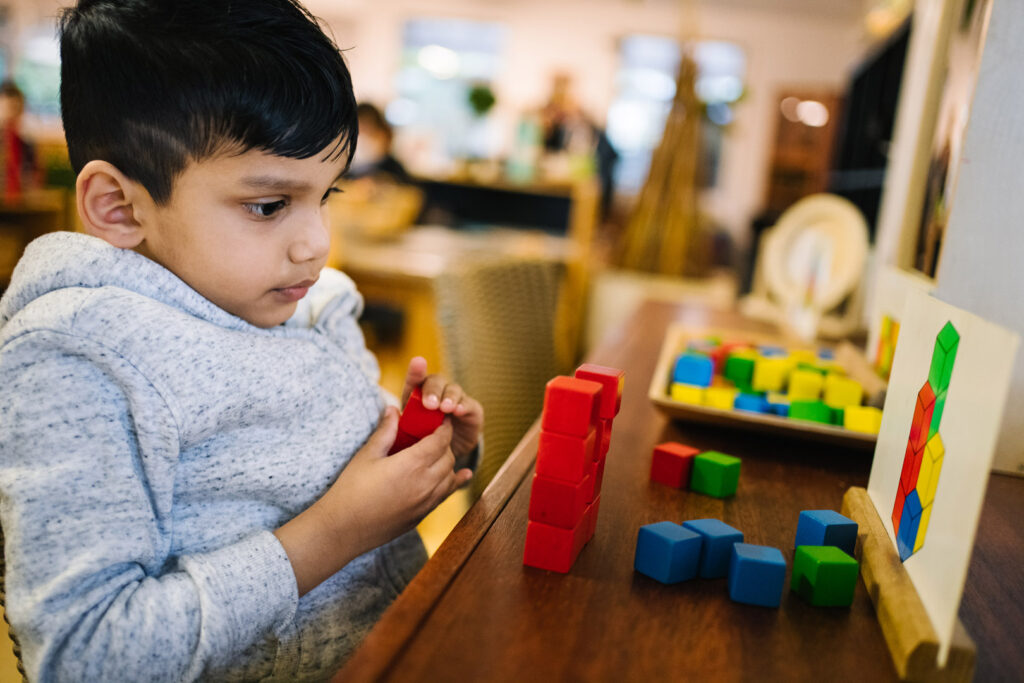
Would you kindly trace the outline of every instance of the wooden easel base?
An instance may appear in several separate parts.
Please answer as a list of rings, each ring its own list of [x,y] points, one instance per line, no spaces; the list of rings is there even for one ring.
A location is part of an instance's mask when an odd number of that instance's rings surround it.
[[[903,680],[958,683],[972,681],[975,662],[975,645],[958,619],[952,644],[945,666],[941,669],[935,664],[939,648],[938,639],[915,588],[896,551],[866,490],[860,487],[852,487],[844,495],[842,513],[858,523],[858,553],[863,581],[875,607],[876,613],[898,674]]]

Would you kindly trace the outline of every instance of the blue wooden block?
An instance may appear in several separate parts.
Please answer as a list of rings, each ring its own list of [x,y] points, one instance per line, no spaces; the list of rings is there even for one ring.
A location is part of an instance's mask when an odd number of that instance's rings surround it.
[[[672,584],[694,578],[697,573],[703,539],[700,534],[669,521],[665,521],[639,527],[634,563],[635,570],[666,584]]]
[[[819,348],[817,354],[819,359],[824,360],[835,360],[835,354],[833,350],[825,348]]]
[[[750,412],[767,413],[770,411],[770,405],[764,396],[757,394],[741,393],[736,396],[734,403],[734,409],[752,411]]]
[[[788,403],[769,403],[769,413],[783,417],[788,417],[790,407]]]
[[[776,607],[780,605],[785,586],[786,562],[780,550],[776,548],[736,542],[733,546],[728,579],[730,599],[738,602],[768,607]]]
[[[787,352],[783,347],[766,345],[758,347],[758,352],[765,357],[783,357],[789,354]]]
[[[897,547],[902,561],[906,561],[913,553],[922,511],[919,495],[916,488],[907,495],[903,510],[897,537]]]
[[[808,545],[813,546],[836,546],[851,556],[854,556],[858,527],[856,522],[832,510],[805,510],[800,513],[794,546]]]
[[[677,358],[673,374],[673,382],[705,387],[710,386],[713,373],[713,360],[707,356],[694,353],[684,353]]]
[[[700,556],[699,575],[704,578],[727,577],[732,553],[732,546],[736,543],[742,543],[744,538],[742,532],[717,519],[700,519],[683,522],[683,527],[698,533],[704,538]]]

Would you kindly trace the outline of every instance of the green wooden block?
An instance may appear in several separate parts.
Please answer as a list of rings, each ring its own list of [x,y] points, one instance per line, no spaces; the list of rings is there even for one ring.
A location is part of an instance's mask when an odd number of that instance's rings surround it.
[[[936,396],[945,392],[948,387],[959,343],[959,335],[951,323],[947,322],[937,336],[931,363],[928,380]]]
[[[790,588],[813,606],[851,606],[859,573],[859,563],[845,552],[834,546],[798,546],[795,553]]]
[[[845,420],[845,409],[842,407],[836,407],[831,409],[832,411],[832,416],[831,424],[840,426],[844,426]]]
[[[732,381],[738,386],[750,386],[755,366],[754,359],[731,356],[727,359],[722,376]]]
[[[826,424],[833,424],[833,409],[821,401],[791,401],[789,415],[790,419],[798,419]]]
[[[944,391],[937,396],[934,403],[933,412],[928,435],[928,439],[930,439],[937,433],[938,433],[947,396],[947,392]]]
[[[708,451],[695,456],[693,463],[690,485],[691,490],[715,497],[722,498],[734,495],[738,485],[741,463],[741,459],[715,451]]]

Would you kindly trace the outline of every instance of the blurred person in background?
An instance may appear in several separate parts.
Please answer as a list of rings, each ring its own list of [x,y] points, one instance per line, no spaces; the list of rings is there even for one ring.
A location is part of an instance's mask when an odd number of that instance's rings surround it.
[[[36,159],[34,146],[23,137],[21,130],[21,122],[25,107],[25,96],[13,81],[5,80],[0,85],[0,126],[2,126],[2,159],[0,170],[3,174],[2,187],[6,198],[17,198],[25,190],[38,188],[40,184],[39,169]]]
[[[364,102],[357,106],[359,137],[352,164],[346,177],[352,180],[370,177],[376,180],[388,180],[402,184],[412,182],[411,177],[401,163],[391,153],[393,134],[391,127],[380,110],[372,104]]]

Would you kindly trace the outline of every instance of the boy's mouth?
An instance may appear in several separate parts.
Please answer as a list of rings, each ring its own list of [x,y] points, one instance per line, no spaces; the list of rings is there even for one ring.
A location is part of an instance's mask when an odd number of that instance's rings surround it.
[[[284,299],[288,301],[298,301],[306,295],[310,287],[314,285],[317,280],[306,280],[296,284],[281,288],[274,289],[273,291],[279,294]]]

